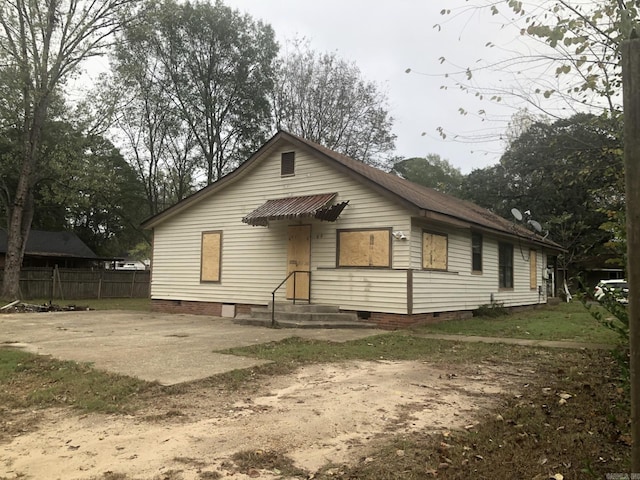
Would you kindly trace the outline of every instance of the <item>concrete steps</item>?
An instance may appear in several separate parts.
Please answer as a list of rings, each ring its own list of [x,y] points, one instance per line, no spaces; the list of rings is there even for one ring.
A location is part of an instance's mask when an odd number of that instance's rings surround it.
[[[353,312],[340,312],[339,307],[330,305],[302,304],[295,304],[284,302],[276,302],[275,309],[275,322],[277,327],[282,328],[368,328],[377,328],[374,324],[358,320],[357,314]],[[237,315],[232,322],[239,324],[272,327],[271,303],[266,307],[254,307],[248,315]]]

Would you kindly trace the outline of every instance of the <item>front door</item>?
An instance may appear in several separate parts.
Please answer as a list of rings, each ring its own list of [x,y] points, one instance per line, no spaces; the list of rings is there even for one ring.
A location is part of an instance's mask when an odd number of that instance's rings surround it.
[[[288,226],[288,242],[287,261],[288,265],[287,272],[288,274],[294,271],[301,271],[308,272],[310,268],[311,234],[311,225],[302,225],[298,226]],[[309,300],[309,273],[297,273],[295,276],[295,300]],[[294,275],[292,275],[287,282],[287,299],[294,299]]]

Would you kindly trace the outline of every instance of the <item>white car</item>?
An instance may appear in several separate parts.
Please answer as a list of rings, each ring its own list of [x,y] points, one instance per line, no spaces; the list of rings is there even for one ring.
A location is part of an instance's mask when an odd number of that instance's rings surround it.
[[[620,303],[628,303],[628,296],[629,290],[627,281],[622,279],[616,279],[612,280],[601,280],[594,289],[594,298],[600,302],[605,296],[605,292],[609,292],[615,296]]]

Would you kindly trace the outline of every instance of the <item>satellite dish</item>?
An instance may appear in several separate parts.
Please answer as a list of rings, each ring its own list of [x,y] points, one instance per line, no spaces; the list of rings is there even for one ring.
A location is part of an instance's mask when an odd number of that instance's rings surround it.
[[[529,220],[528,223],[530,225],[539,233],[543,232],[542,231],[542,227],[539,222],[538,222],[534,220]]]
[[[516,208],[512,208],[511,211],[512,215],[517,219],[515,220],[521,221],[523,218],[522,213]]]

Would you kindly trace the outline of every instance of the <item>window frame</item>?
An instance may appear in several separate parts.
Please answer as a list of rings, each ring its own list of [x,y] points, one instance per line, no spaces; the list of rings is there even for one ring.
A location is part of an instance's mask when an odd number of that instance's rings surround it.
[[[473,274],[483,274],[483,247],[484,239],[482,234],[478,232],[471,232],[471,270]],[[476,257],[478,257],[479,264],[479,268],[476,268]],[[474,239],[479,239],[479,245],[476,243],[474,243]],[[479,250],[476,253],[476,249]]]
[[[421,238],[422,242],[421,247],[421,264],[422,270],[431,271],[448,271],[448,248],[449,244],[448,239],[448,234],[444,234],[440,232],[437,232],[423,229]],[[439,268],[431,266],[425,266],[425,235],[437,236],[444,238],[445,244],[445,264],[444,268]]]
[[[295,176],[295,151],[291,151],[287,152],[281,152],[280,173],[280,177],[288,177]]]
[[[336,232],[336,268],[356,268],[379,269],[388,269],[392,268],[392,228],[386,228],[359,228],[337,229]],[[386,257],[386,265],[365,265],[345,264],[341,263],[342,258],[341,253],[341,238],[342,234],[357,233],[364,233],[366,232],[374,233],[375,232],[382,232],[386,233],[385,239],[386,237],[388,248],[388,254]]]
[[[514,246],[512,243],[502,242],[498,242],[498,285],[500,290],[514,290]],[[506,258],[504,250],[505,248],[510,254],[508,257],[508,264],[503,263]]]
[[[222,264],[223,230],[212,230],[210,231],[203,231],[201,234],[200,267],[200,283],[221,283]],[[214,257],[217,253],[217,275],[209,278],[208,271],[205,267],[206,262],[211,258],[205,249],[208,237],[213,237],[218,236],[217,252],[213,252]]]

